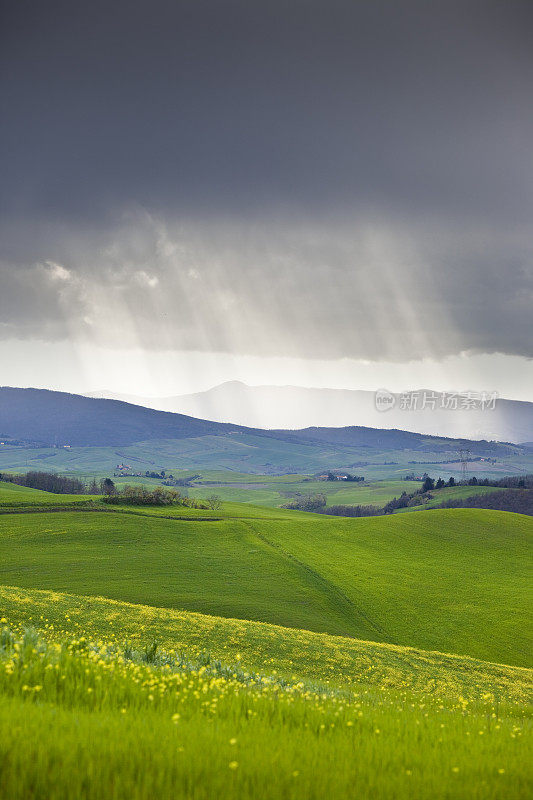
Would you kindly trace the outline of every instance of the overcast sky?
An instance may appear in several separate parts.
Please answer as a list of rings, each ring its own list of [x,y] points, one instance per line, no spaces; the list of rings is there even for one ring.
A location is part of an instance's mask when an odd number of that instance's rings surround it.
[[[171,0],[19,3],[4,4],[2,26],[2,147],[0,287],[0,384],[42,385],[79,391],[105,388],[148,395],[194,390],[225,379],[370,388],[399,380],[394,389],[433,384],[435,388],[484,388],[522,399],[532,398],[533,114],[533,3],[513,0],[394,2]]]

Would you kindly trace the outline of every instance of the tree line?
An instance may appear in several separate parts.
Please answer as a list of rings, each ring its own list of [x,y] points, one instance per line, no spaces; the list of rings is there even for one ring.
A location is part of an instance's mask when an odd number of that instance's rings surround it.
[[[16,475],[5,473],[0,473],[0,480],[2,481],[57,494],[83,494],[88,492],[87,487],[84,482],[79,479],[61,476],[54,473],[34,471],[24,474]]]

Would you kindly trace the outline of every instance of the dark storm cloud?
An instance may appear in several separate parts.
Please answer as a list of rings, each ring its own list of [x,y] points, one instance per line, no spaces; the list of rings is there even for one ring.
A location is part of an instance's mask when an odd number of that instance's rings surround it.
[[[123,334],[152,347],[161,346],[378,358],[435,355],[466,349],[528,353],[532,242],[528,231],[532,210],[533,73],[532,6],[529,2],[316,2],[297,0],[153,2],[18,2],[3,10],[3,264],[0,268],[0,336],[96,336],[109,321],[101,316],[107,302],[124,310]]]

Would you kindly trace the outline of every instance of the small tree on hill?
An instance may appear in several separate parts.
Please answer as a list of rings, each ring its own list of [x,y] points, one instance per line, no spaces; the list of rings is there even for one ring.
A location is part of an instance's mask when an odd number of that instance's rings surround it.
[[[220,508],[222,503],[221,496],[214,494],[206,497],[206,502],[208,506],[211,510],[216,510]]]
[[[112,495],[116,494],[116,487],[113,481],[109,478],[105,478],[101,483],[101,490],[103,494],[108,495]]]
[[[424,493],[426,492],[434,489],[434,481],[430,476],[426,476],[423,483],[422,488],[422,492]]]

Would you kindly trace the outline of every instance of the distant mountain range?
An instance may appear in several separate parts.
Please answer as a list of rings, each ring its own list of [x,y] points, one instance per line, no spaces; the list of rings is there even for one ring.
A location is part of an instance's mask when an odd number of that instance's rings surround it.
[[[376,464],[388,474],[401,472],[411,465],[427,463],[450,465],[441,467],[444,472],[458,470],[459,450],[468,449],[472,459],[485,459],[483,470],[521,472],[531,460],[531,451],[524,447],[510,444],[430,436],[402,430],[352,426],[337,428],[314,427],[297,430],[263,429],[202,419],[143,407],[112,399],[101,399],[45,390],[0,387],[0,467],[10,469],[19,467],[60,470],[111,470],[119,461],[137,465],[137,469],[197,467],[269,474],[301,472],[312,473],[332,468],[356,469]]]
[[[151,409],[112,399],[101,399],[47,390],[27,388],[0,387],[0,438],[20,440],[45,445],[61,445],[99,447],[128,445],[134,443],[169,439],[173,440],[242,435],[271,439],[294,444],[316,444],[322,442],[351,447],[365,447],[384,449],[439,450],[452,448],[461,441],[393,429],[378,429],[361,426],[352,426],[340,428],[306,428],[298,430],[268,430],[195,418],[190,416]],[[489,442],[462,440],[471,445],[472,452],[486,452],[492,449]]]
[[[425,434],[456,438],[483,439],[519,443],[533,440],[533,403],[497,398],[493,408],[481,410],[464,395],[457,397],[457,409],[441,407],[446,401],[453,406],[449,395],[422,389],[412,392],[407,397],[394,393],[393,407],[386,411],[376,409],[376,393],[368,391],[295,387],[291,386],[249,386],[237,380],[221,384],[203,392],[160,398],[141,397],[103,392],[88,393],[89,397],[107,397],[159,410],[187,415],[202,419],[264,429],[298,429],[310,427],[339,427],[352,426],[402,430]],[[417,407],[411,410],[403,407],[411,403]]]

